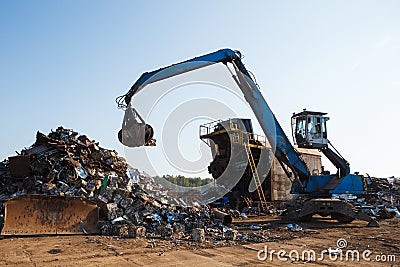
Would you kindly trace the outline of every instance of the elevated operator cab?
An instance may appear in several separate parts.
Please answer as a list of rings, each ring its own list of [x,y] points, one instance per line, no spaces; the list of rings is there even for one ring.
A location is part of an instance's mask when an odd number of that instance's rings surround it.
[[[327,113],[308,111],[305,108],[302,112],[295,114],[294,112],[291,119],[292,121],[292,130],[294,141],[300,148],[324,148],[328,146],[327,131],[326,123],[329,119],[329,117],[326,117]]]

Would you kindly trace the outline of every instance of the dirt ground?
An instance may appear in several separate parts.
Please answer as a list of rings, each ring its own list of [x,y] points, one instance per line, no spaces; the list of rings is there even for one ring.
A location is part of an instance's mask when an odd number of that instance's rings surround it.
[[[382,226],[378,228],[367,228],[365,222],[357,221],[346,225],[322,218],[316,221],[305,223],[299,223],[304,230],[297,232],[290,231],[285,224],[281,224],[276,218],[267,217],[234,222],[234,227],[247,231],[248,235],[254,237],[260,236],[260,242],[242,240],[238,241],[222,241],[207,240],[202,244],[192,242],[188,240],[164,240],[155,238],[125,239],[115,237],[95,236],[53,236],[31,237],[4,237],[0,242],[0,266],[197,266],[283,266],[303,264],[307,266],[345,266],[352,265],[375,266],[400,266],[400,238],[399,227],[400,219],[392,219],[379,222]],[[251,230],[249,226],[258,223],[264,225],[261,230]],[[315,251],[315,259],[311,256]]]

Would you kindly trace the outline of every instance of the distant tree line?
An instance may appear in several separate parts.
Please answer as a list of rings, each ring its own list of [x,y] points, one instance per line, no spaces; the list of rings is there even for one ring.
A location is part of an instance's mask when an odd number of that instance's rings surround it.
[[[197,187],[205,185],[214,181],[215,180],[211,178],[191,177],[187,177],[180,175],[163,175],[161,178],[163,178],[174,184],[179,185],[177,186],[192,187]],[[154,177],[156,178],[160,178],[159,176]]]

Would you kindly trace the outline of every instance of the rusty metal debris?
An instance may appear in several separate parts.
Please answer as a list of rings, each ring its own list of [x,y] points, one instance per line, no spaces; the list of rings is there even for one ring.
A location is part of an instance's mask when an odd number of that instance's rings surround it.
[[[213,209],[213,214],[216,219],[220,220],[223,224],[228,225],[232,223],[232,219],[231,215],[228,214],[221,211],[217,209]]]
[[[57,199],[64,197],[78,197],[83,200],[91,201],[97,205],[100,210],[99,214],[98,231],[105,235],[114,235],[126,237],[140,237],[146,235],[166,237],[181,237],[190,235],[193,229],[203,229],[215,226],[214,217],[219,217],[223,223],[231,223],[230,214],[216,213],[208,206],[184,207],[177,205],[168,205],[157,200],[142,190],[138,183],[146,181],[146,186],[159,194],[165,194],[157,189],[156,183],[148,183],[149,177],[135,169],[130,168],[126,161],[113,150],[101,148],[98,143],[72,130],[60,127],[46,135],[38,132],[36,136],[36,141],[31,147],[23,149],[18,156],[9,158],[0,163],[0,199],[5,203],[8,215],[12,214],[12,207],[16,203],[25,210],[35,210],[41,205],[45,205],[46,196],[57,196]],[[28,230],[29,234],[64,233],[50,217],[51,209],[48,208],[47,215],[42,215],[41,220],[47,219],[47,225],[52,225],[49,230],[43,225],[32,230]],[[15,218],[21,216],[23,212],[19,211],[18,215],[6,216],[3,231],[12,234],[19,234],[23,232],[22,225],[16,226]],[[83,227],[71,230],[70,232],[95,233],[96,230]],[[28,194],[43,195],[35,198],[35,202],[28,206],[26,199]],[[60,210],[59,218],[67,218],[66,213]],[[25,199],[21,203],[16,200]],[[177,200],[178,204],[184,200]],[[57,220],[58,225],[62,221]],[[1,215],[5,212],[0,210]],[[43,200],[41,204],[39,198]]]
[[[359,207],[364,213],[382,220],[396,217],[400,218],[400,178],[396,178],[392,177],[388,178],[380,178],[370,177],[367,179],[369,191],[368,194],[360,195],[353,195],[349,194],[341,195],[335,195],[334,197],[342,199],[352,203],[355,207]]]
[[[205,233],[204,229],[198,228],[196,228],[192,230],[192,237],[195,242],[199,242],[201,243],[205,241]]]
[[[2,233],[21,234],[24,220],[18,225],[19,218],[28,210],[32,211],[44,206],[47,199],[73,198],[87,204],[90,209],[84,209],[70,221],[65,210],[56,215],[63,218],[52,221],[51,209],[47,208],[47,214],[37,215],[33,218],[47,219],[48,227],[25,229],[26,234],[94,233],[99,232],[105,235],[125,237],[139,237],[177,239],[200,242],[215,242],[219,244],[232,241],[260,242],[276,240],[263,233],[267,227],[256,223],[242,228],[230,225],[232,219],[245,220],[249,216],[256,216],[259,212],[258,208],[251,203],[242,209],[233,210],[228,207],[215,209],[207,205],[195,205],[187,208],[183,199],[177,199],[172,205],[163,200],[174,198],[171,193],[161,189],[158,182],[145,173],[130,167],[116,151],[103,148],[95,141],[70,129],[60,127],[46,135],[38,131],[36,141],[31,147],[23,149],[17,156],[9,158],[0,163],[0,230],[4,220]],[[372,192],[364,196],[341,195],[336,197],[344,198],[356,205],[360,205],[374,216],[382,219],[400,215],[398,209],[400,202],[400,179],[377,179],[371,178],[369,186]],[[268,214],[280,214],[285,210],[271,207]],[[16,203],[22,208],[18,212],[12,208]],[[31,194],[35,194],[34,201],[28,205],[27,200],[32,198]],[[67,226],[60,227],[62,220],[68,220]],[[90,212],[99,209],[97,225],[97,217]],[[85,220],[85,214],[92,214],[93,216]],[[22,199],[24,202],[15,202]],[[77,211],[73,208],[72,213]],[[80,204],[75,204],[78,208]]]

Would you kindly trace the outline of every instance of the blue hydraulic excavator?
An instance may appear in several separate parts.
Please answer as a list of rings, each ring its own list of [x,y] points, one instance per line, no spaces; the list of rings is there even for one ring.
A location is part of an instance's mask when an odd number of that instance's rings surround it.
[[[376,221],[347,202],[332,198],[332,194],[364,194],[367,190],[366,178],[358,174],[351,174],[349,164],[331,144],[327,138],[327,130],[326,123],[329,119],[325,113],[305,110],[292,116],[292,130],[295,143],[299,148],[318,149],[330,160],[337,169],[337,173],[331,174],[324,172],[319,175],[312,175],[300,154],[295,150],[270,108],[249,71],[243,66],[241,52],[228,49],[224,49],[197,57],[153,71],[143,73],[126,94],[116,99],[118,106],[126,109],[122,130],[119,131],[118,136],[121,143],[130,147],[136,147],[144,145],[155,145],[152,127],[146,124],[134,108],[130,106],[132,97],[148,85],[171,77],[219,63],[226,65],[251,108],[271,146],[275,148],[275,156],[292,182],[291,193],[301,196],[301,207],[295,207],[287,213],[288,218],[307,220],[316,214],[323,216],[329,216],[343,223],[347,223],[357,219],[368,221],[368,226],[378,226]]]

